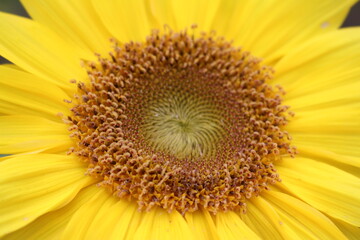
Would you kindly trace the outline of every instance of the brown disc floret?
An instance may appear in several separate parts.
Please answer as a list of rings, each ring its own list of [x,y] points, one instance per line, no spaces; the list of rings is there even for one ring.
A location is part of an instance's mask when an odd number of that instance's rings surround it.
[[[155,30],[143,43],[116,44],[110,58],[100,58],[98,63],[87,63],[91,84],[78,83],[78,92],[73,102],[72,115],[68,117],[71,133],[77,144],[71,151],[85,160],[88,164],[88,173],[101,180],[101,185],[106,187],[118,197],[136,200],[140,209],[149,209],[155,206],[159,206],[169,211],[176,210],[182,213],[193,212],[200,208],[206,209],[213,213],[229,210],[245,210],[245,200],[255,196],[279,179],[273,163],[284,155],[294,155],[295,150],[289,144],[290,137],[284,130],[289,114],[288,107],[281,105],[282,88],[275,89],[268,85],[272,72],[271,68],[260,65],[260,61],[223,39],[211,34],[189,34],[185,31],[177,33],[170,31],[160,32]]]

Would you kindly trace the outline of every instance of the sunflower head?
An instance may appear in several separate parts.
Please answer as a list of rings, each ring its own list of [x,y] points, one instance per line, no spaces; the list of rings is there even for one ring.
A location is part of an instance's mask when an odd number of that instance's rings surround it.
[[[328,239],[360,239],[360,161],[360,94],[360,28],[338,29],[355,0],[298,1],[224,0],[71,0],[21,0],[32,19],[0,13],[0,54],[13,63],[0,66],[0,154],[13,154],[0,159],[0,239],[94,239],[155,240]]]

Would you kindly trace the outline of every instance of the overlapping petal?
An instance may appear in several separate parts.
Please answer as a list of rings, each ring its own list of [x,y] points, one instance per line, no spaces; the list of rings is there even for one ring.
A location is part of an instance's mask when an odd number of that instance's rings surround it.
[[[158,0],[150,2],[151,15],[157,20],[155,27],[159,28],[166,24],[175,30],[181,30],[185,28],[189,28],[192,24],[197,24],[200,30],[205,31],[215,30],[219,36],[224,36],[230,40],[234,40],[235,45],[241,46],[245,49],[250,51],[256,56],[263,57],[268,62],[274,61],[285,55],[288,51],[309,38],[337,29],[343,22],[350,8],[356,1],[352,0],[339,2],[335,0],[327,1],[311,1],[301,2],[294,0],[283,2],[273,0],[269,1],[246,0],[240,1],[232,0],[223,2],[215,1],[206,2],[200,1],[167,1]]]
[[[34,240],[49,240],[60,239],[60,238],[73,215],[77,212],[79,208],[88,202],[99,192],[99,188],[93,185],[92,185],[81,190],[72,201],[63,207],[57,210],[49,212],[41,216],[29,224],[22,228],[10,234],[7,235],[2,239],[7,240],[17,240],[21,239]]]
[[[95,11],[90,1],[86,0],[73,0],[71,1],[55,0],[50,1],[46,0],[22,0],[21,2],[27,11],[34,20],[48,27],[58,33],[61,38],[73,44],[96,53],[107,54],[110,50],[110,34],[102,24]]]
[[[2,37],[0,39],[0,51],[2,56],[27,71],[37,76],[45,79],[67,90],[75,89],[76,85],[70,84],[70,80],[75,79],[86,82],[86,72],[81,65],[81,60],[92,60],[96,59],[93,53],[89,50],[82,49],[70,44],[46,27],[31,20],[16,16],[4,13],[0,13],[0,33]]]
[[[0,154],[9,154],[31,152],[42,152],[44,151],[57,153],[60,152],[64,152],[71,147],[73,143],[68,134],[67,128],[65,124],[52,121],[45,118],[28,115],[12,115],[8,116],[0,116]]]
[[[62,155],[52,154],[30,154],[32,155],[14,156],[4,161],[0,162],[0,225],[0,237],[5,235],[25,226],[33,221],[38,217],[48,212],[61,208],[71,201],[81,189],[93,183],[95,179],[84,176],[84,167],[82,163],[76,160],[76,158]]]
[[[284,239],[294,239],[296,235],[298,239],[317,239],[315,238],[324,239],[346,239],[345,235],[341,232],[331,220],[323,214],[314,208],[301,201],[300,200],[286,194],[274,191],[270,191],[263,194],[263,198],[270,204],[272,209],[274,209],[279,216],[280,220],[279,224],[283,225],[287,225],[287,237]]]
[[[63,121],[57,114],[61,113],[65,115],[69,113],[69,104],[63,101],[70,98],[63,90],[54,84],[27,72],[24,71],[11,65],[0,65],[0,102],[1,106],[0,114],[16,114],[40,116],[49,119],[59,122]]]
[[[358,168],[360,164],[360,104],[360,81],[360,67],[358,63],[360,59],[360,28],[350,28],[337,31],[313,39],[291,51],[275,67],[277,72],[274,82],[283,86],[287,93],[285,97],[285,104],[289,105],[296,114],[287,127],[293,138],[293,144],[298,147],[300,155],[329,163],[358,176]]]
[[[312,159],[298,157],[295,159],[285,158],[277,166],[278,171],[283,180],[282,183],[294,194],[301,199],[323,212],[331,216],[356,226],[360,226],[360,220],[359,216],[360,210],[360,179],[352,175],[333,166],[328,165]]]
[[[253,240],[261,239],[258,235],[251,230],[241,219],[237,214],[231,211],[227,212],[221,212],[216,215],[216,226],[218,233],[221,237],[223,239],[235,240],[239,239],[243,240],[248,239],[255,239]]]

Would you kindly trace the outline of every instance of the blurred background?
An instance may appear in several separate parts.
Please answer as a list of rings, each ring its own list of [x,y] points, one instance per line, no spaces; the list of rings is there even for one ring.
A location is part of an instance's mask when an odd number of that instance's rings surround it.
[[[23,16],[25,16],[29,17],[25,10],[20,3],[19,0],[0,0],[0,11],[2,11],[12,13]],[[346,20],[343,25],[343,27],[354,26],[360,26],[360,2],[358,2],[352,9]],[[0,64],[3,63],[8,62],[0,56]]]
[[[0,0],[0,11],[2,11],[17,14],[17,15],[28,16],[26,12],[22,6],[21,5],[19,1],[20,0]]]

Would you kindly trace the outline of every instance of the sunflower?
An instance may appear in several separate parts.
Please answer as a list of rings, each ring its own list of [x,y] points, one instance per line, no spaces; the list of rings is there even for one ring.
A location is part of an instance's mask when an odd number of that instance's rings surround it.
[[[0,159],[0,238],[5,239],[267,239],[358,239],[360,235],[360,147],[360,32],[360,28],[338,29],[355,0],[303,1],[255,1],[251,0],[171,1],[21,0],[32,20],[4,13],[0,14],[0,54],[13,63],[0,66],[0,154],[11,154]]]

